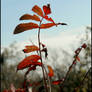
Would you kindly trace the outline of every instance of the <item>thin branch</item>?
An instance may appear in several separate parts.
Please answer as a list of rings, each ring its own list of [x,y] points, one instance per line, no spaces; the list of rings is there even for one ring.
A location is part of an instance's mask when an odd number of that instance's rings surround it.
[[[69,75],[69,74],[71,71],[76,62],[76,58],[74,58],[74,59],[71,65],[70,65],[68,70],[64,78],[64,82],[63,80],[62,85],[61,87],[63,87],[66,80]],[[76,57],[78,57],[79,54],[82,49],[81,47],[79,51],[75,56]]]
[[[62,89],[66,80],[69,75],[69,74],[71,71],[73,67],[76,63],[76,56],[77,58],[80,52],[81,52],[82,48],[86,48],[86,44],[84,43],[81,47],[76,50],[75,53],[76,53],[74,57],[75,57],[71,65],[70,65],[68,70],[64,78],[64,80],[61,85],[61,89]]]
[[[39,48],[40,58],[42,65],[43,78],[45,87],[46,87],[46,92],[48,92],[47,85],[45,77],[44,69],[42,61],[42,56],[41,51],[40,38],[40,29],[41,23],[43,19],[44,18],[42,18],[39,25],[38,36],[38,40]]]

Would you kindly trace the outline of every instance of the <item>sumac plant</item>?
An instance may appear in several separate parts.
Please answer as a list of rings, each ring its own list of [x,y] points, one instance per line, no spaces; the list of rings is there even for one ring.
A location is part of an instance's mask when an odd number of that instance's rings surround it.
[[[56,26],[61,25],[68,25],[65,23],[55,23],[55,22],[51,17],[47,16],[52,13],[51,12],[50,4],[48,4],[46,5],[43,6],[43,10],[37,5],[35,5],[32,9],[32,10],[34,13],[33,15],[29,14],[25,14],[19,18],[21,19],[19,20],[33,20],[38,22],[38,24],[33,22],[26,23],[22,23],[16,26],[15,31],[14,29],[14,34],[18,34],[28,30],[36,29],[35,30],[39,29],[38,30],[38,46],[35,45],[25,46],[25,49],[22,51],[25,53],[30,53],[36,51],[37,53],[38,54],[27,56],[29,57],[24,58],[24,60],[23,60],[19,63],[17,67],[17,71],[20,70],[24,70],[22,69],[28,68],[27,72],[25,73],[25,77],[24,81],[26,82],[27,78],[27,74],[31,71],[34,70],[32,71],[36,70],[37,65],[38,66],[42,68],[43,75],[44,89],[46,89],[46,92],[49,92],[49,89],[51,92],[51,87],[50,78],[48,78],[54,76],[54,73],[52,68],[50,67],[52,66],[47,65],[49,72],[48,74],[44,66],[42,57],[42,53],[45,53],[45,58],[47,58],[48,54],[47,49],[43,42],[41,42],[40,37],[40,30],[43,29],[47,29],[54,26],[58,27]],[[43,20],[47,20],[49,22],[47,23],[43,23],[42,24]],[[26,90],[27,92],[27,87],[23,85],[23,86]]]
[[[86,44],[84,44],[79,48],[75,51],[74,61],[73,61],[71,66],[70,66],[68,71],[67,72],[65,77],[60,79],[60,80],[51,81],[51,79],[54,75],[54,72],[51,66],[49,65],[47,65],[48,72],[47,73],[46,67],[43,62],[42,52],[43,53],[45,53],[45,58],[49,57],[48,56],[47,48],[45,44],[42,41],[41,43],[40,37],[40,33],[41,29],[47,29],[52,27],[55,26],[57,27],[59,25],[68,25],[65,23],[55,23],[55,22],[51,17],[47,16],[52,13],[51,12],[50,4],[46,4],[48,5],[44,5],[42,10],[38,5],[33,6],[32,10],[34,13],[33,15],[29,14],[25,14],[19,18],[21,19],[19,20],[32,20],[36,21],[36,23],[32,22],[26,23],[22,23],[17,25],[13,33],[14,34],[18,34],[23,32],[26,31],[34,29],[38,31],[38,36],[37,34],[38,40],[38,45],[33,45],[35,44],[25,46],[25,50],[24,48],[23,51],[24,53],[28,53],[37,52],[36,54],[32,54],[24,58],[17,66],[17,71],[25,69],[27,69],[27,70],[24,75],[24,78],[22,88],[17,89],[16,90],[12,84],[11,89],[12,90],[4,90],[4,92],[26,92],[30,91],[28,89],[29,87],[34,85],[36,86],[40,84],[40,82],[31,84],[29,82],[27,79],[27,74],[28,76],[29,72],[33,71],[35,72],[37,66],[41,67],[42,68],[43,78],[43,88],[45,92],[51,92],[51,85],[60,85],[61,83],[61,88],[63,88],[65,82],[73,66],[76,65],[76,60],[80,61],[80,58],[78,56],[80,52],[83,49],[81,48],[86,48]],[[43,23],[43,20],[47,20],[47,23]],[[33,90],[32,90],[33,92],[35,91]],[[37,23],[38,21],[38,25]]]

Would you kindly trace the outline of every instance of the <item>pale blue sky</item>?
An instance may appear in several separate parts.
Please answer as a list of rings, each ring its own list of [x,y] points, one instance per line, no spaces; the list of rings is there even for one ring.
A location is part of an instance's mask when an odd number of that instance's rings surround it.
[[[22,41],[28,38],[33,35],[37,35],[37,30],[31,30],[21,33],[17,35],[13,35],[13,32],[16,26],[17,25],[22,22],[24,21],[19,21],[19,19],[23,14],[28,13],[33,14],[33,12],[31,10],[34,5],[37,5],[41,7],[46,4],[50,3],[52,12],[52,14],[48,16],[50,16],[57,22],[64,22],[68,24],[68,26],[63,26],[53,27],[49,29],[44,30],[40,31],[42,32],[42,34],[48,33],[47,34],[52,36],[58,34],[62,31],[69,30],[82,26],[89,25],[91,24],[91,0],[1,0],[1,44],[2,46],[6,46],[15,41]],[[71,30],[71,34],[77,32],[72,32]]]

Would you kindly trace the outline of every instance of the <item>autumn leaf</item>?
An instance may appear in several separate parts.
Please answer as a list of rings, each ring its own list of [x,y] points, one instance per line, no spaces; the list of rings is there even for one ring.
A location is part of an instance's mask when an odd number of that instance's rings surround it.
[[[51,66],[47,65],[49,66],[47,66],[49,71],[48,76],[50,77],[54,76],[54,72]]]
[[[77,55],[76,58],[76,60],[80,61],[80,59]]]
[[[32,70],[36,70],[36,66],[42,66],[42,63],[40,62],[32,62],[32,65],[31,63],[32,66],[31,65],[25,74],[25,76]]]
[[[37,46],[33,45],[29,46],[24,46],[27,48],[22,51],[25,53],[30,53],[28,52],[38,51],[39,49]]]
[[[43,29],[49,28],[56,25],[55,23],[48,23],[46,24],[41,24],[40,28]]]
[[[36,13],[40,16],[43,17],[43,13],[40,7],[36,5],[32,8],[32,11]]]
[[[50,4],[47,4],[47,6],[45,5],[43,6],[43,10],[45,14],[46,15],[51,14]]]
[[[80,47],[84,48],[88,47],[87,46],[85,43]]]
[[[27,57],[19,63],[17,67],[17,70],[21,70],[30,66],[31,64],[32,66],[34,61],[35,62],[37,62],[40,58],[40,56],[36,55],[32,55]],[[36,64],[34,64],[34,65],[38,65]]]
[[[35,15],[25,14],[19,18],[21,19],[19,20],[29,20],[32,19],[30,20],[40,21],[40,19],[37,15],[33,14]]]
[[[54,23],[54,21],[50,16],[50,18],[47,16],[44,17],[44,18],[49,21]]]
[[[32,65],[34,66],[30,66],[26,73],[24,74],[26,75],[32,70],[36,70],[36,66],[42,66],[42,63],[40,62],[32,62]]]
[[[27,30],[36,29],[34,28],[39,28],[38,24],[30,22],[31,23],[22,23],[18,25],[17,26],[14,31],[14,34],[17,34],[23,32]]]
[[[41,24],[40,28],[43,29],[49,28],[54,26],[61,25],[68,25],[65,23],[47,23],[45,24]]]
[[[58,85],[62,82],[64,81],[62,80],[56,80],[58,81],[53,81],[52,84],[57,85]]]
[[[36,68],[36,66],[33,66],[29,67],[29,68],[25,74],[26,76],[31,70],[35,70]]]

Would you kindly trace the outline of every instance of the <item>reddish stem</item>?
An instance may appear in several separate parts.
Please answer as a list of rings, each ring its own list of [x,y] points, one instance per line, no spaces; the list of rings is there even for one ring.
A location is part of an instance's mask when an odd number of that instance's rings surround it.
[[[42,56],[41,51],[40,38],[40,29],[41,23],[43,19],[44,18],[42,18],[39,25],[38,35],[38,39],[39,49],[40,58],[42,65],[42,69],[43,75],[44,85],[46,89],[46,92],[48,92],[47,85],[45,77],[44,69],[42,61]]]

